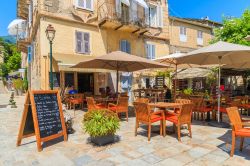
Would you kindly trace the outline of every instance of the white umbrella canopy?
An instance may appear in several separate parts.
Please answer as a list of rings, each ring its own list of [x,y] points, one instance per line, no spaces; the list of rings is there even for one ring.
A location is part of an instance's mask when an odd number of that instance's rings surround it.
[[[168,68],[168,65],[165,65],[161,63],[150,60],[144,58],[119,51],[115,51],[102,56],[81,62],[70,68],[83,68],[102,69],[115,70],[117,73],[117,91],[118,89],[118,71],[131,72],[145,69],[156,68]]]
[[[8,28],[8,33],[11,35],[17,35],[19,33],[25,32],[26,24],[26,20],[20,19],[16,19],[14,20],[9,24],[7,30]]]
[[[186,55],[185,53],[175,53],[168,55],[164,56],[154,59],[156,61],[161,63],[166,64],[170,66],[170,68],[174,68],[178,67],[178,69],[183,69],[193,67],[200,67],[200,65],[190,64],[183,64],[178,62],[177,58],[178,58],[182,57]]]
[[[250,47],[236,44],[234,44],[220,41],[216,43],[193,51],[192,51],[181,57],[178,57],[177,59],[179,63],[188,63],[201,65],[218,64],[221,62],[221,64],[227,64],[225,65],[231,64],[235,64],[250,61]]]
[[[219,123],[220,109],[220,96],[221,98],[220,89],[220,79],[221,71],[220,73],[221,66],[222,64],[229,65],[233,65],[248,62],[250,62],[250,47],[241,45],[235,44],[219,41],[219,42],[210,45],[196,50],[189,53],[181,57],[177,58],[177,59],[179,63],[188,63],[201,65],[218,64],[219,68],[218,81],[218,121]]]

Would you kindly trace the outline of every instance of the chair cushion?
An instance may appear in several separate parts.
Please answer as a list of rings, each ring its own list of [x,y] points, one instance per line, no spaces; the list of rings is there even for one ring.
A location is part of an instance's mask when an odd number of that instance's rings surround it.
[[[236,136],[250,137],[250,128],[245,128],[241,129],[235,131]]]
[[[115,112],[117,109],[117,107],[115,106],[110,106],[109,109],[110,110]]]
[[[169,113],[168,111],[165,115],[165,120],[167,120],[176,124],[178,123],[178,116],[173,114],[174,113]]]
[[[250,104],[243,104],[239,106],[247,109],[249,109],[250,108]]]
[[[151,116],[151,123],[156,122],[164,119],[163,118],[161,115],[157,115],[153,114]]]
[[[208,112],[213,111],[213,108],[209,107],[203,107],[202,110],[202,112]]]
[[[228,113],[227,112],[225,107],[220,107],[220,112],[224,113]],[[215,107],[216,111],[218,111],[218,107],[217,106]]]

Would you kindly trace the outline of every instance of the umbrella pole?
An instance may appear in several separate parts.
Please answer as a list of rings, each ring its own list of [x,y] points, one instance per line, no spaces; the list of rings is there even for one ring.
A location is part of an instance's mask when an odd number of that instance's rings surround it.
[[[118,98],[118,91],[119,77],[119,71],[117,69],[116,74],[117,79],[116,84],[116,95]]]
[[[218,122],[220,122],[220,108],[221,102],[220,104],[221,100],[221,92],[220,88],[221,84],[220,85],[221,73],[221,58],[223,57],[219,56],[218,59],[219,57],[219,62],[218,77],[218,108],[217,112]]]
[[[174,103],[176,99],[176,95],[177,85],[177,65],[176,63],[175,73],[176,71],[175,77],[175,81],[174,94]]]

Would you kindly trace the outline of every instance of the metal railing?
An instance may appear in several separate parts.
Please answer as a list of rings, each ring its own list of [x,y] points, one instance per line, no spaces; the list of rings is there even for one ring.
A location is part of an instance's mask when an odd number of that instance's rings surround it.
[[[98,7],[98,16],[99,22],[101,22],[105,20],[110,20],[119,22],[126,25],[135,25],[141,27],[148,27],[146,15],[145,16],[144,10],[134,10],[130,8],[132,7],[121,6],[120,10],[118,10],[115,3],[111,3],[105,2],[101,4]]]

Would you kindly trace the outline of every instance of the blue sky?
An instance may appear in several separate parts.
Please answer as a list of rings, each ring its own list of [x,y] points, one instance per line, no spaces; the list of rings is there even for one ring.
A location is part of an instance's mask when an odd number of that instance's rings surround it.
[[[250,0],[169,0],[169,10],[171,14],[172,15],[181,17],[198,18],[204,17],[207,16],[212,20],[217,21],[221,21],[222,19],[222,15],[229,16],[233,16],[238,17],[242,14],[245,9],[250,9]],[[7,35],[7,27],[10,22],[14,19],[16,18],[16,8],[17,0],[3,0],[1,1],[0,12],[0,36]]]

